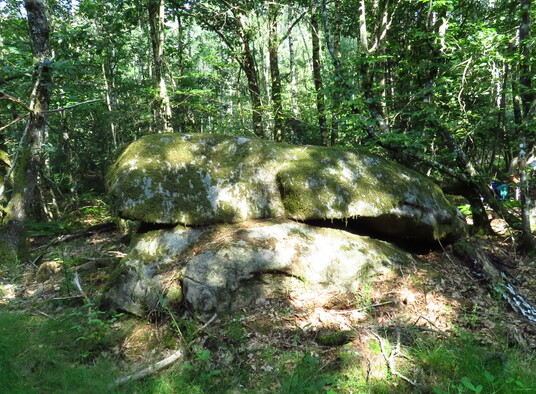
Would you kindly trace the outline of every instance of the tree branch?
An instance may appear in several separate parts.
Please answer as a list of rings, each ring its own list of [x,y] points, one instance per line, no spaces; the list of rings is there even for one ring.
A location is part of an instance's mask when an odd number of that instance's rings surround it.
[[[25,73],[21,74],[19,74],[10,76],[5,78],[1,80],[0,81],[0,86],[5,84],[13,80],[15,80],[27,76],[27,74]]]
[[[5,129],[6,129],[14,124],[15,124],[27,117],[30,113],[31,112],[27,112],[26,114],[20,116],[16,119],[4,126],[0,127],[0,131],[2,131]]]
[[[303,18],[308,12],[309,11],[304,11],[292,24],[288,29],[286,33],[283,35],[279,41],[278,45],[280,45],[288,38],[291,33],[293,29]]]
[[[31,111],[30,107],[20,100],[4,92],[0,91],[0,100],[4,100],[6,99],[14,102],[18,104],[24,108],[29,111]]]
[[[183,356],[183,350],[179,349],[164,359],[156,363],[133,374],[117,379],[110,387],[115,387],[132,380],[137,380],[141,379],[158,372],[163,369],[170,365],[179,359]],[[216,312],[212,317],[212,318],[195,332],[194,335],[203,330],[214,321],[217,316]]]
[[[93,100],[89,100],[82,102],[78,103],[68,106],[60,108],[45,111],[42,113],[50,113],[59,112],[67,110],[83,105],[95,102],[101,101],[103,99],[91,99]]]

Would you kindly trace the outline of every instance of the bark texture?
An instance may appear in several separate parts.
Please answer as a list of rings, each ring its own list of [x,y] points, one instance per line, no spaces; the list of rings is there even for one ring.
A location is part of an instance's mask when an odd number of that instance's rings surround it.
[[[26,256],[25,223],[30,205],[34,196],[41,159],[41,147],[44,137],[47,133],[46,112],[49,108],[50,99],[51,69],[51,51],[49,42],[50,26],[47,18],[45,4],[40,0],[26,0],[24,4],[27,12],[30,38],[34,61],[33,84],[30,103],[30,117],[25,129],[23,138],[15,165],[13,190],[7,208],[3,222],[2,233],[0,239],[0,262],[11,264],[15,262],[24,260]]]
[[[164,75],[164,45],[165,41],[164,30],[164,0],[150,0],[148,4],[148,8],[150,27],[150,32],[153,55],[154,71],[154,77],[156,92],[156,97],[154,103],[154,116],[156,131],[160,133],[172,131],[171,124],[172,115],[169,97],[167,91],[167,87]]]

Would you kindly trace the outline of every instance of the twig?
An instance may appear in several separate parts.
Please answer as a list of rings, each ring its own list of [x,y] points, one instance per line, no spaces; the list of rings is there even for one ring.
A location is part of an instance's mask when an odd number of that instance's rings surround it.
[[[390,368],[392,373],[397,376],[414,386],[418,384],[414,381],[413,381],[402,374],[395,369],[395,366],[396,356],[401,355],[402,355],[400,341],[400,330],[397,330],[397,343],[389,358]]]
[[[396,366],[395,363],[397,355],[401,354],[400,345],[400,330],[397,330],[397,344],[388,356],[384,340],[380,335],[373,331],[370,331],[371,333],[379,342],[382,354],[387,363],[389,369],[392,374],[397,376],[416,387],[417,383],[408,378],[396,370]]]
[[[72,281],[75,286],[81,295],[89,305],[91,303],[91,301],[81,286],[78,272],[75,272]]]
[[[42,315],[50,319],[55,320],[56,320],[55,318],[51,316],[46,313],[41,311],[37,311],[37,313]]]
[[[46,300],[44,301],[54,300],[52,301],[64,300],[68,300],[73,299],[80,298],[84,297],[81,295],[75,295],[73,296],[57,297]]]
[[[215,314],[201,327],[195,331],[192,335],[193,336],[207,328],[215,319],[217,317],[217,313],[213,313]]]
[[[61,242],[65,242],[80,238],[86,236],[90,236],[96,233],[109,230],[115,229],[118,225],[114,222],[106,222],[96,225],[92,226],[86,229],[74,232],[75,233],[61,235],[55,238],[47,244],[38,247],[34,250],[46,249]]]
[[[371,308],[379,306],[391,304],[396,302],[395,300],[392,300],[384,302],[381,303],[373,304],[369,306],[364,307],[355,309],[351,309],[342,311],[332,311],[332,313],[339,314],[344,314],[349,313],[358,312]]]
[[[420,318],[424,319],[427,322],[432,326],[438,329],[439,329],[436,324],[434,324],[431,320],[426,317],[422,315],[420,315],[416,322],[413,324],[416,325],[416,324]]]

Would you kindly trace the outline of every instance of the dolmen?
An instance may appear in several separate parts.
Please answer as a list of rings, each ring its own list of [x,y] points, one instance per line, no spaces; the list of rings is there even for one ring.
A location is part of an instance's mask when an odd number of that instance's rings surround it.
[[[155,134],[142,137],[128,146],[111,167],[107,176],[107,189],[115,212],[122,218],[140,222],[140,232],[134,237],[129,252],[110,277],[104,299],[111,307],[142,316],[163,307],[188,306],[201,318],[233,312],[268,298],[281,296],[296,286],[343,291],[358,291],[359,287],[376,276],[396,271],[400,265],[409,264],[413,259],[406,247],[453,241],[467,234],[464,216],[449,203],[437,185],[421,174],[374,154],[337,147],[299,146],[251,138],[213,134]]]

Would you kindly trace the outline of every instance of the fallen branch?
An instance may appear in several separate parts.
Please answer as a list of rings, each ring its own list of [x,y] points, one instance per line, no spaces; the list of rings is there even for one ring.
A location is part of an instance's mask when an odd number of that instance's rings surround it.
[[[89,227],[89,228],[72,233],[71,234],[61,235],[57,237],[48,243],[37,248],[34,250],[46,249],[50,247],[58,244],[62,242],[66,242],[74,240],[80,238],[93,235],[100,232],[106,231],[113,230],[117,228],[117,224],[114,222],[107,222],[99,224]]]
[[[180,349],[164,359],[156,363],[133,374],[117,379],[111,387],[115,387],[125,383],[129,381],[142,379],[158,372],[172,364],[183,356],[183,351],[184,350]],[[211,324],[217,317],[217,313],[215,313],[204,325],[194,332],[194,335],[203,330]]]
[[[458,256],[469,266],[474,276],[479,279],[485,281],[490,289],[497,294],[501,295],[502,297],[514,311],[521,315],[533,324],[536,324],[536,307],[519,292],[514,285],[514,281],[505,270],[499,268],[485,252],[479,249],[478,244],[457,252]]]
[[[37,311],[37,313],[46,317],[53,320],[57,320],[55,318],[46,313],[41,311]]]
[[[118,379],[114,382],[113,386],[118,386],[132,380],[138,380],[144,378],[157,372],[163,369],[172,364],[184,355],[182,349],[173,353],[169,356],[162,360],[154,364],[135,373]]]

